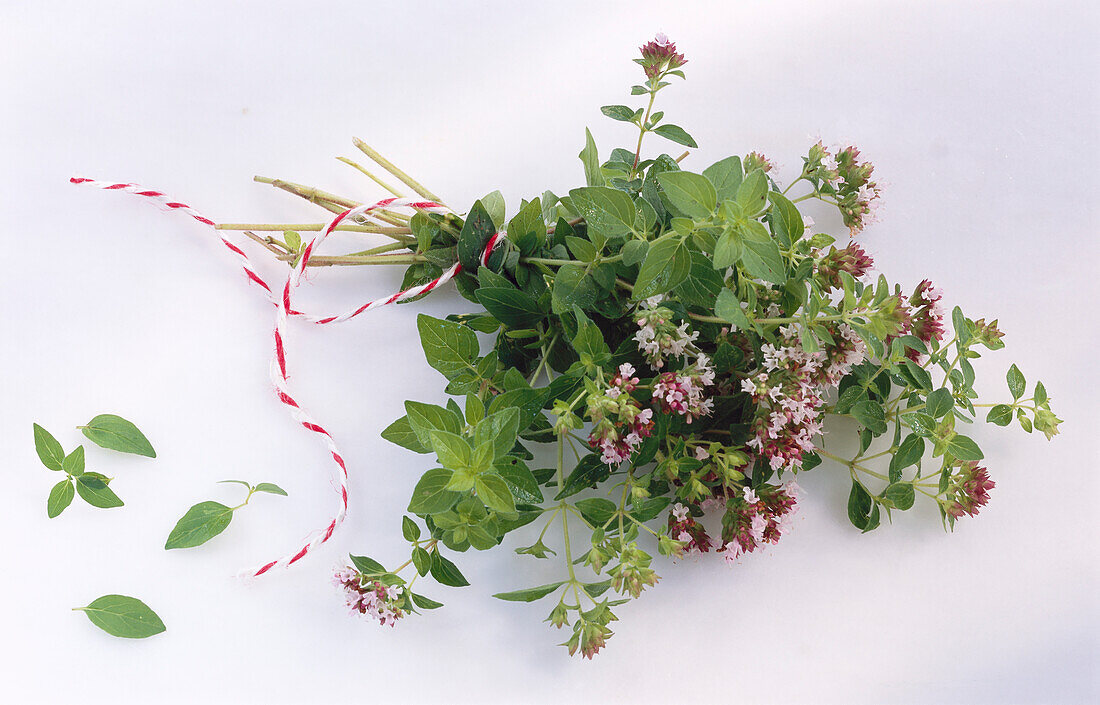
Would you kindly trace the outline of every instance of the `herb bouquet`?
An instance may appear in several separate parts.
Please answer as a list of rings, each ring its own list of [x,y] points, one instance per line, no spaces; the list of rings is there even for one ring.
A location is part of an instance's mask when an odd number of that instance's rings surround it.
[[[980,511],[993,487],[981,450],[965,429],[976,419],[1056,435],[1059,426],[1041,382],[1028,391],[1023,374],[1011,366],[1006,399],[979,403],[972,360],[1003,345],[996,321],[972,320],[957,308],[945,315],[940,294],[927,279],[907,293],[883,277],[869,278],[873,260],[853,238],[872,220],[879,195],[872,168],[854,147],[811,146],[796,178],[783,185],[773,178],[771,161],[757,152],[722,159],[698,173],[683,170],[673,156],[641,157],[647,135],[695,148],[693,137],[654,109],[657,95],[683,74],[686,59],[660,34],[637,57],[646,79],[631,89],[644,106],[605,105],[603,114],[633,127],[632,149],[616,148],[602,162],[590,133],[581,154],[586,184],[561,197],[550,192],[524,202],[509,220],[499,191],[476,201],[464,218],[440,208],[420,207],[411,217],[381,207],[335,229],[384,234],[392,243],[344,256],[315,256],[301,226],[222,224],[220,230],[244,230],[286,263],[312,266],[406,264],[402,301],[417,298],[450,272],[461,295],[485,308],[483,313],[416,318],[427,362],[446,378],[446,405],[407,400],[407,413],[382,432],[384,438],[432,460],[413,491],[401,529],[412,555],[391,567],[359,555],[335,575],[352,609],[386,624],[441,604],[419,593],[425,579],[456,587],[469,584],[455,563],[457,553],[497,548],[509,533],[536,521],[542,526],[534,542],[516,553],[562,562],[560,581],[495,595],[509,601],[549,600],[548,622],[566,630],[568,651],[591,657],[604,646],[617,608],[659,581],[653,557],[713,553],[732,563],[782,538],[801,499],[793,477],[828,461],[849,474],[849,521],[864,533],[919,500],[936,503],[946,528]],[[821,433],[829,416],[846,417],[858,423],[858,453],[843,458],[826,449]],[[840,242],[798,211],[805,200],[834,205],[846,230]],[[263,179],[338,214],[359,205],[354,201],[288,182]],[[360,149],[426,200],[440,199],[359,141]],[[554,463],[534,462],[543,444],[551,446]],[[398,197],[403,193],[349,160]]]

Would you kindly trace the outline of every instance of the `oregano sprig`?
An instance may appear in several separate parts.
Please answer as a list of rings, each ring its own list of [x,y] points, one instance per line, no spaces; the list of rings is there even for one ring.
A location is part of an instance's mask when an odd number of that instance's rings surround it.
[[[221,533],[228,527],[236,511],[247,505],[256,492],[287,496],[287,492],[277,485],[265,482],[253,486],[242,480],[223,480],[222,483],[240,484],[247,488],[248,492],[243,502],[232,507],[213,501],[205,501],[194,505],[179,519],[167,538],[165,545],[165,550],[196,547],[205,543]]]

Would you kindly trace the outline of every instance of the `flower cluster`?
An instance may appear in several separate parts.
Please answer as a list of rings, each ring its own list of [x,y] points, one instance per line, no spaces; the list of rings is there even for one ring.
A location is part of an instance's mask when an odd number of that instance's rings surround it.
[[[653,400],[659,404],[662,413],[673,413],[683,416],[689,425],[696,418],[709,414],[713,408],[713,399],[704,398],[704,388],[713,384],[715,375],[709,359],[705,354],[700,354],[693,365],[681,372],[665,372],[655,380],[653,390]]]
[[[668,534],[680,543],[680,553],[688,555],[706,553],[712,548],[711,539],[701,524],[692,517],[687,506],[677,502],[672,508],[668,517]]]
[[[658,296],[642,301],[634,317],[639,329],[634,338],[649,364],[655,369],[661,369],[667,359],[683,357],[696,350],[694,344],[700,334],[696,331],[689,332],[688,322],[677,325],[672,322],[672,311],[660,305],[662,297]]]
[[[380,624],[394,626],[397,620],[405,616],[405,612],[401,606],[403,602],[401,591],[395,586],[386,586],[375,580],[369,580],[351,566],[337,568],[333,577],[333,584],[343,590],[347,605],[352,612],[361,614],[377,620]]]
[[[926,344],[943,339],[944,332],[943,321],[944,315],[939,303],[942,297],[940,291],[934,288],[929,280],[925,279],[920,282],[909,299],[910,332]],[[915,362],[919,360],[919,352],[910,348],[907,353]]]
[[[956,518],[966,515],[976,516],[980,509],[987,504],[989,497],[989,491],[995,487],[995,483],[989,478],[986,468],[978,466],[977,461],[969,461],[962,464],[959,472],[953,476],[952,483],[948,488],[944,505],[945,512],[949,515]]]
[[[818,141],[811,149],[805,160],[804,172],[823,194],[833,197],[851,234],[855,235],[875,220],[881,191],[878,184],[870,180],[874,167],[871,163],[859,160],[860,151],[853,146],[828,148]]]
[[[665,72],[675,70],[685,65],[687,61],[683,54],[677,52],[676,44],[671,42],[667,36],[659,32],[654,39],[640,47],[641,59],[635,60],[642,65],[647,76],[652,79],[659,77]]]
[[[745,486],[742,496],[728,501],[723,520],[722,540],[724,544],[720,550],[728,562],[734,562],[738,557],[754,551],[767,543],[777,543],[790,526],[791,520],[797,511],[797,501],[800,490],[792,480],[779,487],[762,486],[754,490]]]
[[[803,454],[815,451],[813,438],[821,432],[820,410],[826,389],[834,385],[864,358],[865,345],[848,325],[842,324],[835,328],[834,343],[822,350],[810,353],[801,346],[798,328],[794,325],[782,326],[779,331],[782,345],[764,344],[761,349],[763,356],[763,371],[742,381],[742,391],[752,395],[759,409],[753,424],[754,436],[747,444],[769,463],[773,470],[782,469],[795,470],[801,467]]]
[[[825,290],[840,289],[842,286],[840,272],[846,272],[855,280],[861,280],[874,265],[872,258],[857,244],[853,242],[841,250],[831,246],[829,252],[818,260],[818,270]]]
[[[626,460],[651,432],[653,427],[653,409],[642,409],[630,394],[636,387],[639,380],[635,375],[635,369],[628,363],[623,363],[606,388],[588,395],[588,414],[593,423],[593,428],[589,438],[590,445],[601,452],[601,460],[610,465],[616,465]]]

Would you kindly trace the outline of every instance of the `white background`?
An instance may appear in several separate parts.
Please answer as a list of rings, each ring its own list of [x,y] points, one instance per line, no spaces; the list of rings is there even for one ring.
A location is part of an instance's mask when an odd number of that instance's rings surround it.
[[[1084,702],[1097,699],[1096,348],[1098,177],[1097,9],[1087,2],[729,2],[233,3],[9,2],[0,9],[0,209],[5,262],[0,284],[0,466],[4,481],[0,698],[10,702]],[[999,317],[1008,348],[977,361],[979,388],[991,402],[1006,399],[1004,373],[1012,362],[1047,385],[1065,429],[1054,441],[981,424],[975,431],[997,485],[988,508],[945,535],[934,506],[923,504],[863,537],[845,519],[845,473],[828,464],[800,479],[807,495],[797,528],[777,546],[732,568],[715,559],[659,565],[661,584],[621,611],[615,637],[593,663],[569,658],[543,620],[550,604],[501,604],[491,593],[552,580],[561,566],[504,551],[460,556],[470,589],[429,589],[447,608],[385,629],[347,616],[328,576],[343,553],[366,553],[392,565],[406,557],[399,514],[427,461],[378,438],[407,398],[441,401],[442,379],[422,360],[413,315],[470,309],[453,291],[324,330],[295,326],[291,346],[293,385],[345,449],[352,473],[352,515],[331,543],[295,568],[249,585],[231,578],[237,570],[285,552],[334,509],[324,454],[314,439],[294,427],[269,389],[270,310],[205,228],[130,197],[69,186],[69,175],[132,181],[160,189],[221,221],[319,222],[321,210],[250,180],[254,174],[287,178],[370,200],[383,194],[333,156],[355,156],[351,136],[367,140],[460,209],[499,186],[513,209],[522,196],[580,185],[583,128],[590,125],[603,151],[633,142],[630,130],[599,115],[599,105],[630,101],[636,47],[660,29],[689,56],[688,81],[661,94],[662,107],[702,145],[684,164],[697,170],[724,156],[761,148],[792,177],[813,140],[858,143],[885,185],[883,220],[861,236],[882,272],[909,288],[927,275],[973,317]],[[155,462],[89,448],[89,467],[112,476],[126,507],[104,512],[77,502],[58,519],[46,520],[45,499],[56,476],[39,466],[32,446],[32,420],[52,429],[68,449],[82,439],[73,427],[104,411],[138,421],[160,452]],[[203,548],[167,553],[160,547],[176,518],[197,500],[239,501],[227,477],[280,483],[291,497],[257,496],[224,534]],[[139,643],[107,637],[70,609],[112,591],[140,596],[162,615],[169,632]],[[312,309],[341,309],[395,289],[397,270],[319,272],[299,300]]]

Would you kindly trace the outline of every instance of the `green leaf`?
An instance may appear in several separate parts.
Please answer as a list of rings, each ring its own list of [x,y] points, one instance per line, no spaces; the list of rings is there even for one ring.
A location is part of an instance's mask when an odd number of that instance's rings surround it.
[[[496,412],[480,421],[475,429],[474,440],[475,447],[490,441],[494,450],[493,459],[500,458],[507,454],[514,446],[518,435],[520,420],[520,412],[518,408],[510,407]]]
[[[255,492],[261,492],[274,494],[284,496],[288,496],[288,493],[276,484],[264,482],[265,483],[259,483],[254,489]]]
[[[568,264],[560,267],[554,279],[552,294],[554,311],[558,313],[571,310],[574,305],[586,310],[591,309],[601,290],[592,277],[587,275],[585,269],[578,265]]]
[[[935,433],[936,422],[934,418],[926,414],[916,412],[907,414],[903,417],[916,434],[923,437],[930,437]]]
[[[695,148],[698,146],[694,139],[682,128],[676,125],[670,124],[664,124],[653,129],[652,132],[674,142],[688,147]]]
[[[536,601],[550,594],[566,582],[564,580],[551,584],[509,592],[493,594],[494,597],[502,600],[520,602],[531,602]]]
[[[632,295],[635,300],[640,300],[670,291],[684,281],[690,275],[691,261],[689,253],[678,236],[672,235],[663,237],[651,243],[645,260],[640,268]]]
[[[92,623],[112,636],[127,638],[146,638],[165,631],[165,626],[157,614],[144,603],[136,598],[113,594],[100,597],[85,607],[74,609],[84,612]]]
[[[738,189],[736,200],[743,210],[745,215],[750,217],[762,211],[765,207],[768,188],[767,180],[764,173],[761,169],[756,169],[745,177]]]
[[[292,251],[297,252],[300,250],[302,244],[300,235],[297,231],[289,230],[284,230],[283,233],[285,243]]]
[[[719,202],[734,198],[743,178],[742,162],[738,156],[731,156],[717,162],[703,171],[703,175],[714,185]]]
[[[349,557],[356,570],[365,575],[371,577],[385,574],[388,572],[383,565],[370,557],[350,555]]]
[[[402,536],[408,541],[415,541],[420,538],[421,532],[420,527],[408,516],[402,516]]]
[[[607,105],[600,108],[601,112],[605,115],[615,120],[629,122],[633,122],[633,116],[635,111],[627,106],[623,105]]]
[[[891,459],[889,466],[889,478],[894,482],[901,478],[902,469],[918,464],[924,455],[925,447],[924,439],[910,432],[904,439]]]
[[[85,426],[81,430],[85,436],[101,447],[128,453],[136,454],[152,458],[156,458],[156,453],[149,441],[134,424],[116,415],[108,414],[103,414],[95,417]]]
[[[706,309],[711,308],[717,297],[724,287],[724,279],[714,268],[707,256],[700,252],[691,252],[691,267],[689,277],[676,288],[677,297],[686,304]]]
[[[443,603],[431,599],[417,593],[409,592],[412,600],[416,606],[422,609],[436,609],[443,606]]]
[[[225,530],[231,521],[234,510],[218,502],[208,501],[193,505],[176,524],[165,543],[165,550],[194,547],[205,543]]]
[[[49,432],[35,422],[33,429],[36,452],[44,466],[51,470],[62,471],[65,454],[61,445]]]
[[[522,254],[529,255],[542,245],[546,236],[546,225],[540,200],[536,198],[524,206],[509,222],[507,226],[507,236],[520,250]]]
[[[1024,376],[1014,363],[1009,369],[1007,375],[1007,383],[1014,400],[1020,399],[1026,391],[1026,381]]]
[[[513,514],[516,510],[515,503],[511,491],[503,478],[498,475],[486,473],[477,477],[475,481],[475,489],[478,495],[488,508],[503,514]]]
[[[1048,402],[1048,394],[1042,382],[1037,382],[1035,386],[1033,396],[1036,406],[1042,406]]]
[[[987,416],[986,421],[1003,427],[1007,426],[1011,423],[1013,416],[1013,410],[1009,405],[1003,404],[998,404],[991,408]]]
[[[544,498],[537,481],[530,469],[520,460],[516,458],[505,458],[494,466],[496,473],[500,475],[507,484],[513,496],[522,503],[531,504],[539,504],[543,502]]]
[[[872,501],[866,490],[857,482],[853,480],[848,503],[848,516],[850,521],[856,528],[863,529],[865,528]]]
[[[431,556],[424,548],[417,546],[413,549],[411,559],[418,574],[422,577],[429,573],[431,564]]]
[[[743,239],[739,232],[733,229],[726,229],[719,237],[715,246],[713,261],[713,268],[718,269],[724,269],[735,265],[741,259],[743,252]]]
[[[596,485],[610,477],[610,468],[595,454],[590,454],[582,457],[577,466],[566,479],[554,499],[561,500]]]
[[[567,236],[565,239],[567,248],[572,255],[578,260],[585,263],[589,263],[594,261],[597,255],[597,249],[589,240],[574,236]]]
[[[946,388],[940,388],[929,393],[926,402],[926,410],[928,414],[935,418],[940,418],[949,413],[952,409],[954,405],[953,397],[950,391]]]
[[[64,458],[62,464],[62,468],[64,472],[71,476],[77,477],[83,474],[85,469],[85,455],[83,446],[81,445]]]
[[[441,584],[454,587],[462,587],[470,585],[455,564],[437,552],[432,553],[432,563],[430,571],[433,578]]]
[[[977,461],[984,458],[984,454],[973,440],[966,436],[962,435],[956,435],[947,441],[946,448],[952,456],[961,461]]]
[[[617,505],[613,502],[604,498],[589,498],[578,501],[575,506],[589,523],[597,527],[601,527],[613,516],[617,513],[618,509]]]
[[[624,245],[621,251],[623,265],[633,266],[643,261],[648,250],[648,242],[641,240],[631,240]]]
[[[883,407],[879,402],[871,400],[865,400],[854,405],[851,410],[851,414],[866,428],[876,435],[884,434],[887,429],[887,424],[885,420],[885,411]]]
[[[715,315],[743,330],[751,330],[753,327],[752,323],[741,306],[735,294],[728,289],[723,289],[719,294],[716,300],[715,307]]]
[[[123,501],[109,488],[104,480],[94,474],[86,473],[76,478],[76,491],[87,503],[99,508],[111,508],[123,506]]]
[[[470,466],[472,458],[472,449],[468,440],[462,436],[447,431],[431,430],[429,434],[431,447],[437,455],[441,464],[445,467],[454,470],[466,468]]]
[[[743,241],[743,249],[741,259],[741,266],[751,277],[778,284],[782,284],[787,281],[786,268],[784,260],[775,242],[769,238],[761,239],[745,237]]]
[[[592,233],[597,233],[604,238],[622,236],[631,232],[637,215],[634,204],[629,195],[617,189],[599,186],[591,186],[582,188],[572,189],[569,193],[574,208],[585,220],[588,227],[589,237],[596,243],[598,238],[592,238]]]
[[[475,333],[467,327],[455,322],[433,318],[421,313],[416,320],[427,363],[450,379],[460,371],[471,368],[471,361],[477,358],[479,351],[479,345]]]
[[[684,215],[691,218],[705,218],[713,213],[717,205],[717,194],[714,186],[705,176],[684,171],[667,171],[659,174],[656,178],[658,183],[671,206]]]
[[[430,431],[439,430],[455,434],[461,433],[463,426],[463,421],[459,414],[452,410],[435,405],[408,400],[405,404],[409,424],[419,443],[427,449],[431,448]]]
[[[420,515],[434,514],[446,511],[457,501],[459,494],[445,489],[454,472],[443,468],[436,468],[427,471],[421,478],[414,489],[408,508],[410,512]]]
[[[583,165],[586,179],[586,185],[591,186],[603,186],[605,181],[600,168],[598,153],[594,140],[590,131],[586,128],[586,135],[585,146],[582,150],[579,155]]]
[[[972,337],[972,333],[967,320],[959,307],[955,306],[952,311],[952,322],[954,330],[958,337],[958,341],[960,345],[965,347]]]
[[[478,289],[475,293],[476,298],[488,312],[501,322],[512,328],[527,328],[532,327],[540,321],[544,315],[535,298],[523,291],[514,288],[492,287],[484,287]]]
[[[60,514],[73,500],[75,493],[72,478],[66,478],[54,486],[51,490],[47,504],[47,512],[49,518],[54,518]]]
[[[883,493],[883,497],[887,500],[897,509],[903,511],[910,509],[913,505],[915,500],[915,491],[912,483],[895,483],[888,486]]]
[[[489,215],[494,225],[494,229],[498,229],[503,226],[505,218],[505,210],[506,206],[503,196],[499,190],[496,190],[479,199]]]
[[[476,273],[480,267],[486,244],[496,231],[496,226],[486,206],[480,200],[475,202],[468,213],[459,236],[456,250],[458,259],[462,266],[467,272]]]
[[[777,238],[788,248],[803,236],[805,228],[802,216],[795,205],[781,194],[776,192],[772,192],[767,195],[773,204],[769,214],[768,219]]]
[[[420,440],[418,434],[414,431],[408,416],[404,416],[391,423],[381,434],[382,438],[417,453],[424,454],[431,452]]]

